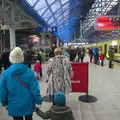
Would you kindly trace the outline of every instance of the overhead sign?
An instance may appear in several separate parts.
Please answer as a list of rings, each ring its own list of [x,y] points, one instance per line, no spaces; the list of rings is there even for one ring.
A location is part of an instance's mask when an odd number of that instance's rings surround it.
[[[57,27],[38,27],[34,30],[37,32],[54,32],[52,33],[57,32]]]
[[[120,16],[98,16],[97,18],[96,16],[95,25],[94,23],[94,28],[99,31],[107,30],[110,31],[108,30],[120,29]]]

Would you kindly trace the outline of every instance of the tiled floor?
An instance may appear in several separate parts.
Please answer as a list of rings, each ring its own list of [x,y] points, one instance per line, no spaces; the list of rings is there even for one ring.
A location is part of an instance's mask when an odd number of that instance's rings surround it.
[[[114,69],[109,69],[108,66],[108,61],[105,61],[105,66],[103,67],[97,66],[93,64],[90,64],[89,67],[89,94],[94,96],[97,98],[97,102],[93,103],[85,103],[78,101],[78,97],[81,95],[84,95],[84,93],[72,93],[68,95],[67,96],[67,104],[72,108],[74,116],[75,116],[75,120],[120,120],[120,68],[118,67],[116,67],[118,63],[116,64]],[[43,79],[40,83],[41,91],[42,96],[46,95],[46,93],[45,91],[47,86],[45,82],[45,76],[46,78],[45,72],[47,68],[47,64],[43,66],[44,70],[44,75]],[[2,111],[0,106],[0,120],[12,120],[12,119],[7,117],[7,113]],[[41,107],[42,110],[46,111],[49,107],[52,104],[50,103],[46,103],[44,102]],[[43,120],[39,117],[38,117],[34,112],[34,120]]]

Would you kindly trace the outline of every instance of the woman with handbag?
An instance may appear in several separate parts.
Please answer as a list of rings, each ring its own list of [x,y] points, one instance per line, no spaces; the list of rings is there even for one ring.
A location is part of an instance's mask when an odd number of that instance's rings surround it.
[[[58,92],[60,91],[65,93],[66,94],[70,93],[71,91],[71,79],[73,76],[72,68],[70,63],[69,59],[63,56],[62,53],[62,51],[59,47],[54,50],[55,57],[51,58],[48,63],[48,71],[47,69],[48,78],[47,83],[48,81],[48,87],[47,91],[49,95],[53,95],[53,96]],[[54,105],[54,100],[53,103]]]
[[[13,117],[14,120],[23,120],[25,117],[25,120],[32,120],[32,115],[34,111],[35,107],[35,104],[42,104],[42,98],[40,94],[40,90],[38,82],[36,79],[35,75],[34,77],[34,72],[26,65],[23,64],[24,60],[24,58],[22,50],[18,47],[17,47],[13,49],[10,54],[9,59],[12,64],[9,68],[2,73],[2,77],[0,81],[0,101],[3,107],[7,107],[8,109],[8,115]]]

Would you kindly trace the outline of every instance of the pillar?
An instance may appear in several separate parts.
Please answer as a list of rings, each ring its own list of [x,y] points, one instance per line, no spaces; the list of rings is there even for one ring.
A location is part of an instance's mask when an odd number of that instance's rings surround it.
[[[41,44],[44,45],[45,45],[45,36],[43,32],[41,35]]]
[[[57,36],[57,47],[59,47],[59,38]]]
[[[83,22],[82,24],[82,19],[80,19],[80,39],[82,44],[83,40],[83,24],[82,26]]]
[[[14,49],[16,46],[15,31],[15,29],[13,28],[11,28],[9,29],[10,33],[10,50]]]
[[[118,0],[118,15],[120,15],[120,0]]]

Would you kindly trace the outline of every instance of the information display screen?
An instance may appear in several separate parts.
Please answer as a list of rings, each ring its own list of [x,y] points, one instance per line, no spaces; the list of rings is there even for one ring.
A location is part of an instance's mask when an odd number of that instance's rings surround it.
[[[107,31],[112,30],[116,29],[116,30],[120,29],[120,16],[100,16],[96,17],[94,26],[95,30],[101,31],[104,30],[109,30]]]

